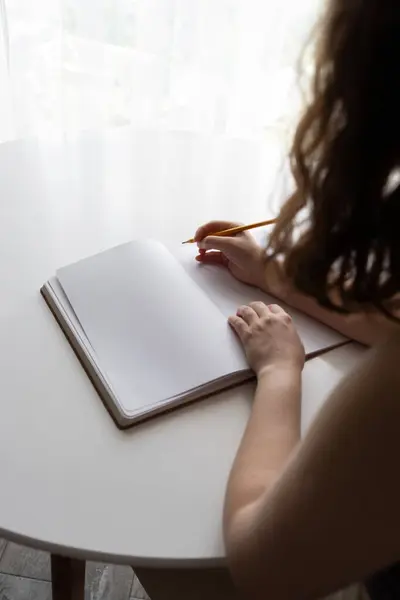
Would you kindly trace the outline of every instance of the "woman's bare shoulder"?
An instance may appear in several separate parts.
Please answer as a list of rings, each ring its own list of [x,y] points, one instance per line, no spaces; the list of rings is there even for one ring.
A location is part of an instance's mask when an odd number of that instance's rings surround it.
[[[372,573],[396,562],[400,557],[400,481],[398,477],[400,454],[400,333],[396,332],[376,347],[367,352],[365,358],[331,395],[273,490],[264,500],[253,528],[257,535],[253,543],[249,543],[249,564],[268,564],[258,582],[259,589],[269,590],[273,598],[316,598],[356,581],[363,581]],[[293,579],[293,597],[282,584],[280,560],[285,559],[285,572]],[[307,550],[307,562],[298,559],[301,547]]]

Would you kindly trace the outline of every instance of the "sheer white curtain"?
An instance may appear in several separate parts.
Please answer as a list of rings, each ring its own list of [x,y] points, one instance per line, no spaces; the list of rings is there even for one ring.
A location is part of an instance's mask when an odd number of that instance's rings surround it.
[[[0,141],[30,135],[58,135],[69,131],[129,123],[142,128],[213,132],[242,137],[260,136],[283,127],[296,110],[298,99],[295,89],[297,59],[324,0],[0,0],[1,16],[0,97]]]

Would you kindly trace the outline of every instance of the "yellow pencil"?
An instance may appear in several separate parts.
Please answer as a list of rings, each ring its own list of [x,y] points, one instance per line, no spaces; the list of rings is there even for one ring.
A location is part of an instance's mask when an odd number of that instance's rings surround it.
[[[235,227],[217,232],[208,234],[214,236],[226,236],[235,235],[242,232],[252,229],[273,224],[276,223],[277,218],[268,220],[252,224],[240,226]],[[186,240],[181,243],[184,244],[194,243],[197,241],[193,238]]]

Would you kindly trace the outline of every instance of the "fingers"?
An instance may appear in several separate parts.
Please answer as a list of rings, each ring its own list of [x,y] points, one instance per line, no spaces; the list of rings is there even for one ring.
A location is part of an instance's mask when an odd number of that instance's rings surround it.
[[[245,338],[251,330],[251,327],[262,317],[268,315],[269,309],[263,302],[255,302],[248,305],[244,305],[238,308],[236,315],[229,317],[228,321],[238,335],[242,342]]]
[[[251,326],[257,321],[259,317],[255,310],[250,306],[241,306],[237,311],[237,316],[239,316],[247,325]]]
[[[238,336],[243,343],[246,337],[246,336],[249,332],[249,328],[246,322],[240,317],[236,315],[232,315],[234,316],[229,317],[228,321],[231,326]]]
[[[275,304],[272,304],[268,306],[268,307],[271,312],[277,314],[287,314],[279,305]]]
[[[265,303],[258,301],[254,302],[249,305],[257,315],[260,318],[268,316],[270,309]]]
[[[275,304],[269,305],[268,306],[262,302],[258,301],[252,303],[249,305],[244,305],[238,308],[236,315],[229,319],[230,324],[237,330],[241,327],[241,330],[246,332],[250,331],[253,325],[260,319],[264,319],[272,314],[284,316],[291,320],[290,316],[279,306]],[[240,319],[247,327],[247,329],[237,320]]]
[[[223,253],[211,251],[206,253],[204,251],[195,257],[197,261],[203,264],[216,264],[222,265],[227,267],[229,263],[228,259]]]
[[[240,225],[240,224],[234,222],[228,221],[222,221],[214,220],[216,221],[211,221],[205,224],[198,228],[194,237],[195,241],[199,242],[200,241],[207,236],[211,235],[217,232],[221,231]]]
[[[236,248],[240,243],[239,239],[234,237],[214,236],[208,236],[198,243],[199,249],[204,250],[218,250],[222,252],[229,252],[232,248]]]
[[[250,305],[260,318],[268,317],[268,315],[272,313],[278,317],[284,317],[286,321],[291,321],[291,317],[283,308],[276,304],[265,305],[263,302],[254,302],[250,304]]]
[[[271,313],[273,313],[279,318],[284,319],[282,320],[288,324],[292,322],[292,317],[282,308],[279,305],[273,304],[268,307]]]

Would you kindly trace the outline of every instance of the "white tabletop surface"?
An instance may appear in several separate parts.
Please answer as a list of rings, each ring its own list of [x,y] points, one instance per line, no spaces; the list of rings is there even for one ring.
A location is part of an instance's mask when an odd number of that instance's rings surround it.
[[[22,141],[0,146],[0,378],[1,384],[0,407],[0,535],[70,555],[141,565],[213,565],[223,561],[221,518],[224,490],[229,470],[248,417],[252,395],[251,384],[195,404],[122,433],[114,425],[39,293],[39,287],[61,266],[149,231],[152,236],[167,241],[189,238],[199,223],[215,217],[257,221],[270,214],[267,198],[277,160],[271,148],[254,143],[183,134],[134,132],[128,128],[85,135],[71,141],[45,143]],[[306,367],[304,378],[303,421],[304,429],[334,383],[350,368],[361,352],[354,346],[315,360]]]

